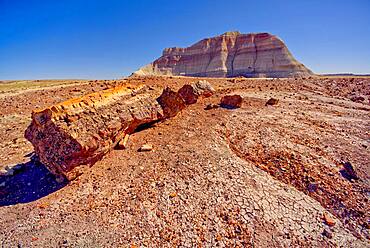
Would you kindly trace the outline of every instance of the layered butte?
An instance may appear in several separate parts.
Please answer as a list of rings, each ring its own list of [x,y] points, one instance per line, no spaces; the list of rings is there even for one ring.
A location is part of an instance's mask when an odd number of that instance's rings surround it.
[[[219,36],[204,39],[187,48],[179,48],[177,47],[164,49],[162,56],[153,62],[141,68],[132,74],[135,76],[158,75],[166,75],[208,77],[235,77],[239,76],[250,77],[302,77],[314,74],[309,69],[295,59],[281,39],[268,33],[260,33],[242,34],[238,32],[227,32]]]

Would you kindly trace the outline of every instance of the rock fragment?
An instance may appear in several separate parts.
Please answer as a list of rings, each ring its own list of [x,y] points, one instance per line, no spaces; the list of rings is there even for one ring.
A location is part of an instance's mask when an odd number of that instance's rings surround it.
[[[318,189],[318,184],[316,183],[309,183],[307,187],[308,191],[312,193],[312,192],[316,192]]]
[[[209,82],[205,80],[201,80],[197,82],[190,85],[185,85],[181,88],[180,88],[178,92],[179,94],[184,100],[187,105],[193,104],[197,102],[198,98],[198,97],[202,96],[204,97],[208,97],[212,96],[215,90],[213,88]]]
[[[185,102],[188,105],[196,103],[199,96],[196,92],[193,86],[186,84],[186,85],[179,89],[178,93]]]
[[[205,80],[200,80],[197,82],[192,84],[192,86],[198,95],[199,96],[209,97],[212,96],[215,91],[215,90],[209,82]]]
[[[215,104],[207,104],[205,108],[203,109],[208,110],[219,108],[219,105]]]
[[[359,178],[354,168],[350,162],[344,162],[343,164],[343,168],[340,172],[344,178],[345,178],[350,181],[353,180],[358,180]]]
[[[117,147],[119,149],[126,149],[127,147],[128,140],[129,138],[129,134],[126,134],[123,139],[122,139],[118,142]]]
[[[279,101],[279,100],[274,98],[270,98],[266,103],[265,105],[267,106],[270,105],[277,105]]]
[[[240,95],[226,95],[221,98],[221,104],[220,102],[221,107],[233,109],[234,108],[240,108],[242,104],[243,99],[242,98]]]
[[[348,97],[352,100],[351,101],[359,103],[363,103],[361,102],[365,101],[365,97],[361,95],[353,94]]]
[[[323,219],[325,224],[331,227],[335,225],[335,221],[328,215],[330,214],[324,213],[323,215]]]
[[[112,88],[80,97],[72,99],[45,109],[32,111],[32,121],[25,133],[25,137],[32,143],[41,162],[55,175],[61,175],[67,178],[74,178],[76,173],[72,172],[76,167],[82,165],[91,165],[100,159],[115,146],[126,134],[134,131],[139,125],[157,120],[163,118],[163,111],[157,101],[147,93],[147,88],[143,85],[123,85]]]
[[[322,235],[328,238],[329,239],[331,239],[333,236],[332,232],[330,230],[326,229],[324,229],[324,232],[323,230]]]
[[[149,151],[153,150],[153,145],[149,144],[145,144],[141,146],[139,150],[140,151],[142,152]]]
[[[173,117],[179,112],[186,107],[186,104],[182,97],[176,92],[167,87],[168,88],[165,88],[162,94],[157,100],[163,110],[164,117],[167,118]]]

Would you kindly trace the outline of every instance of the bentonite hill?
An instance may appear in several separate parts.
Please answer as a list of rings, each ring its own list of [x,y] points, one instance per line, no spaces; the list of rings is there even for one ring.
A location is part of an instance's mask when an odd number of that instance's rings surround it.
[[[370,128],[369,111],[370,79],[365,77],[320,77],[273,79],[171,77],[148,76],[121,80],[65,81],[14,81],[0,83],[0,166],[0,243],[2,247],[369,247],[369,132]]]
[[[185,48],[179,48],[177,47],[164,49],[162,56],[151,63],[139,69],[132,75],[175,75],[186,76],[209,77],[235,77],[239,76],[252,77],[303,77],[312,75],[312,72],[294,58],[282,40],[275,36],[268,33],[260,33],[242,34],[238,32],[227,32],[219,36],[204,39],[189,47]]]

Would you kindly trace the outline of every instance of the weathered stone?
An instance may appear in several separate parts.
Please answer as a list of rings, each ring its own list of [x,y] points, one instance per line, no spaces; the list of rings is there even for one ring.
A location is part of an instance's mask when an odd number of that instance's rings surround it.
[[[150,75],[172,75],[189,76],[212,77],[237,77],[241,76],[250,77],[295,77],[299,76],[304,77],[312,75],[312,72],[294,58],[282,40],[275,36],[268,33],[260,33],[242,34],[238,32],[228,32],[218,36],[204,39],[189,47],[185,48],[168,48],[164,49],[162,56],[150,64],[143,67],[132,74],[141,76]]]
[[[316,183],[309,183],[307,187],[308,191],[312,193],[312,192],[316,192],[318,189],[318,184]]]
[[[181,88],[179,89],[178,93],[185,102],[188,105],[196,103],[198,98],[198,95],[193,87],[193,86],[186,84],[188,85],[185,85]]]
[[[330,227],[335,225],[335,221],[328,215],[330,214],[324,213],[323,216],[324,223],[329,226],[330,226]]]
[[[141,125],[153,122],[174,116],[185,107],[185,103],[177,93],[168,88],[163,91],[162,95],[157,98],[148,92],[147,86],[142,85],[123,85],[69,100],[45,109],[33,111],[31,123],[25,132],[25,136],[33,145],[36,153],[41,161],[53,174],[71,179],[80,173],[83,165],[91,166],[117,145],[126,135],[131,133]]]
[[[181,88],[180,88],[178,92],[185,102],[188,105],[196,103],[199,96],[208,97],[212,96],[215,90],[213,88],[210,83],[204,80],[199,81],[190,85],[185,85]]]
[[[349,96],[351,100],[355,102],[362,103],[364,100],[365,102],[365,97],[361,95],[353,94]]]
[[[220,105],[225,108],[240,108],[242,104],[243,99],[242,98],[240,95],[228,95],[221,98],[221,102]]]
[[[163,110],[164,117],[167,118],[173,117],[179,112],[186,107],[186,104],[182,97],[176,92],[167,87],[168,88],[165,88],[162,94],[157,100]]]
[[[333,235],[331,231],[327,229],[324,229],[323,233],[322,231],[322,235],[330,239],[334,236]]]
[[[119,149],[126,149],[127,147],[128,140],[129,136],[129,134],[126,134],[123,139],[122,139],[118,142],[117,147]]]
[[[139,150],[140,151],[142,152],[147,151],[151,151],[153,148],[154,147],[150,144],[145,144],[141,146]]]
[[[203,109],[208,110],[219,108],[219,105],[215,104],[207,104],[205,108]]]
[[[200,96],[208,97],[212,96],[215,91],[215,90],[209,82],[205,80],[200,80],[197,82],[192,84],[192,86],[194,89],[197,95]]]
[[[278,104],[279,100],[274,98],[270,98],[266,103],[265,105],[267,106],[270,105],[274,105]]]
[[[349,180],[358,180],[359,178],[354,168],[350,162],[344,162],[343,165],[343,169],[339,172],[343,175],[342,176]]]

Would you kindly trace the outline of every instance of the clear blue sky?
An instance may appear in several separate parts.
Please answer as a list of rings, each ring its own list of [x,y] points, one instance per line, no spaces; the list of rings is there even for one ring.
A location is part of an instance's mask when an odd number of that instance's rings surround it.
[[[283,39],[295,57],[317,73],[351,72],[356,73],[370,73],[370,0],[255,0],[220,1],[216,0],[201,1],[189,0],[126,1],[104,0],[0,0],[0,79],[88,78],[118,78],[129,74],[133,71],[160,56],[164,47],[188,46],[203,38],[217,35],[227,31],[238,30],[243,33],[256,32],[269,32]]]

